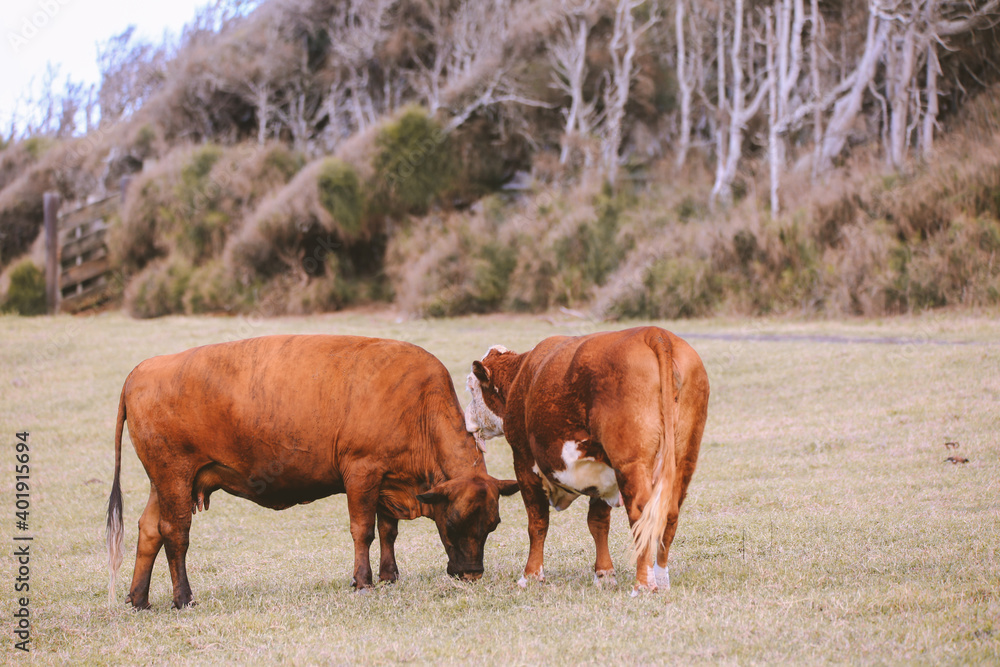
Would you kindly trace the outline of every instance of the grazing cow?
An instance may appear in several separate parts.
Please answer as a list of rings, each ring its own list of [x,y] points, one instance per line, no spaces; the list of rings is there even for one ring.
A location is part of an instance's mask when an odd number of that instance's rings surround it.
[[[479,441],[504,434],[512,447],[514,467],[528,515],[530,548],[521,586],[531,579],[543,581],[543,548],[548,525],[549,505],[565,510],[579,494],[590,496],[588,524],[596,545],[595,582],[614,581],[614,570],[608,547],[610,508],[624,502],[632,528],[637,569],[635,591],[669,587],[667,560],[687,486],[694,471],[707,414],[709,382],[700,357],[684,340],[656,326],[640,328],[576,337],[557,336],[545,339],[529,352],[518,354],[494,345],[482,360],[473,362],[467,385],[473,397],[466,411],[466,427]]]
[[[369,552],[378,518],[381,553],[379,580],[392,582],[399,576],[393,549],[399,519],[434,518],[448,557],[448,574],[472,581],[482,575],[485,538],[499,525],[498,496],[516,493],[516,481],[499,481],[488,475],[481,451],[465,428],[462,412],[448,370],[428,352],[409,343],[360,337],[315,335],[311,336],[272,336],[206,346],[143,361],[130,373],[122,388],[115,438],[115,470],[107,517],[111,599],[122,558],[121,438],[126,417],[133,446],[150,479],[150,497],[141,518],[134,574],[127,601],[137,608],[147,608],[151,570],[162,545],[165,549],[173,585],[173,606],[180,608],[193,603],[185,562],[193,513],[208,508],[211,494],[219,489],[272,509],[283,509],[338,493],[346,493],[355,552],[353,585],[360,589],[373,586]]]

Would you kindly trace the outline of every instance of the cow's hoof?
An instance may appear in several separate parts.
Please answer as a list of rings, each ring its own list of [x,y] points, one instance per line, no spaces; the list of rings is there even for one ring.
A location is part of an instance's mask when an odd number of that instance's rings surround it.
[[[545,581],[543,570],[540,568],[537,574],[525,574],[518,580],[517,585],[521,588],[527,588],[530,582],[544,583]]]
[[[594,584],[599,587],[610,586],[617,586],[616,574],[614,569],[607,570],[603,570],[595,571],[594,576]]]
[[[147,610],[151,609],[151,605],[148,601],[148,599],[138,600],[134,600],[132,594],[129,594],[125,600],[125,604],[130,605],[137,611]]]
[[[176,601],[172,602],[172,607],[178,610],[190,608],[197,606],[197,602],[193,600],[190,600],[186,602],[180,602]]]
[[[634,585],[630,595],[633,598],[637,597],[641,594],[656,593],[658,589],[655,583],[651,585],[642,585],[638,584]]]
[[[666,590],[670,590],[670,584],[669,567],[661,567],[655,564],[653,569],[655,582],[658,588]]]

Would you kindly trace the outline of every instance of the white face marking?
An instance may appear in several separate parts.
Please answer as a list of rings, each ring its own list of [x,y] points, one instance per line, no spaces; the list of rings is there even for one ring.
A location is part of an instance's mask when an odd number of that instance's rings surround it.
[[[467,379],[467,388],[473,398],[465,410],[465,421],[467,431],[475,435],[478,440],[485,440],[503,435],[503,420],[490,410],[486,405],[483,397],[481,384],[474,374],[470,373]]]
[[[573,441],[566,441],[563,446],[562,456],[566,469],[561,471],[554,471],[552,475],[560,484],[580,492],[590,489],[596,489],[598,497],[604,500],[612,507],[619,505],[619,491],[616,476],[614,470],[605,464],[597,461],[592,457],[583,457],[577,442]]]

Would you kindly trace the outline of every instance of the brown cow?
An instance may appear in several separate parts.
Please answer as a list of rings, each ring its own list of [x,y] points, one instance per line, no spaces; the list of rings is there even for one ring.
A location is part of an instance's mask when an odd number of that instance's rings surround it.
[[[121,394],[115,439],[115,470],[107,517],[111,599],[122,558],[121,435],[127,417],[132,444],[150,479],[150,497],[141,518],[134,574],[127,601],[137,608],[147,608],[151,570],[161,546],[165,546],[173,587],[173,605],[178,608],[193,604],[185,563],[193,512],[209,507],[210,495],[219,489],[272,509],[281,509],[346,492],[355,551],[354,584],[359,589],[373,585],[368,551],[374,538],[377,515],[381,550],[380,581],[393,581],[399,576],[393,549],[399,519],[434,518],[448,557],[448,574],[472,580],[482,576],[485,538],[499,525],[498,496],[517,492],[516,481],[499,481],[487,474],[484,459],[472,436],[465,430],[462,412],[448,370],[429,352],[408,343],[360,337],[315,335],[311,336],[272,336],[206,346],[143,361],[128,375]]]
[[[548,525],[549,504],[564,510],[581,494],[590,496],[588,524],[596,545],[595,581],[614,581],[614,570],[608,547],[610,509],[624,501],[633,533],[634,553],[638,561],[636,591],[669,587],[667,560],[687,486],[694,471],[707,414],[709,391],[708,377],[698,354],[683,339],[655,326],[627,330],[576,337],[557,336],[545,339],[529,352],[520,355],[495,345],[481,361],[474,361],[467,383],[473,398],[466,411],[466,428],[480,439],[505,435],[513,450],[514,467],[528,515],[530,548],[521,586],[531,579],[543,581],[543,548]]]

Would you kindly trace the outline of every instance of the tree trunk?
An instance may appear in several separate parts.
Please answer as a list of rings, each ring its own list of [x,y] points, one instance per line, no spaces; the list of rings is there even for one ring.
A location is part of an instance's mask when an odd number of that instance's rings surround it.
[[[822,145],[823,130],[822,126],[821,87],[819,61],[819,47],[821,27],[818,0],[811,0],[810,11],[811,30],[810,45],[810,75],[813,103],[813,132],[814,152],[812,168],[812,177],[814,181],[818,174]]]
[[[777,73],[775,59],[775,35],[770,8],[765,8],[766,30],[766,58],[767,76],[769,84],[768,89],[768,145],[770,188],[770,205],[772,217],[777,216],[779,212],[779,189],[780,175],[783,159],[783,152],[778,130],[779,118]],[[784,49],[779,43],[778,47],[779,53]],[[786,18],[779,19],[784,23]],[[779,29],[778,34],[783,32]]]
[[[934,136],[939,108],[937,99],[938,95],[937,78],[940,71],[940,67],[936,53],[936,41],[928,40],[927,49],[925,94],[926,98],[926,106],[920,136],[920,145],[922,158],[928,159],[934,151]]]
[[[875,76],[877,66],[885,49],[889,24],[880,20],[872,11],[869,15],[865,50],[855,70],[853,83],[846,93],[834,104],[834,109],[826,129],[819,158],[819,173],[825,172],[831,167],[835,158],[840,155],[846,143],[849,132],[860,112],[864,93]]]
[[[680,128],[676,158],[676,165],[679,169],[685,163],[687,154],[690,149],[691,137],[691,112],[693,87],[688,70],[686,58],[686,47],[684,25],[684,0],[676,0],[675,25],[675,35],[677,43],[677,78],[680,96]]]
[[[893,46],[893,69],[889,72],[890,104],[889,155],[892,166],[898,170],[903,167],[907,152],[907,127],[911,93],[913,89],[916,31],[915,22],[911,18],[903,28],[905,30],[900,44]]]

